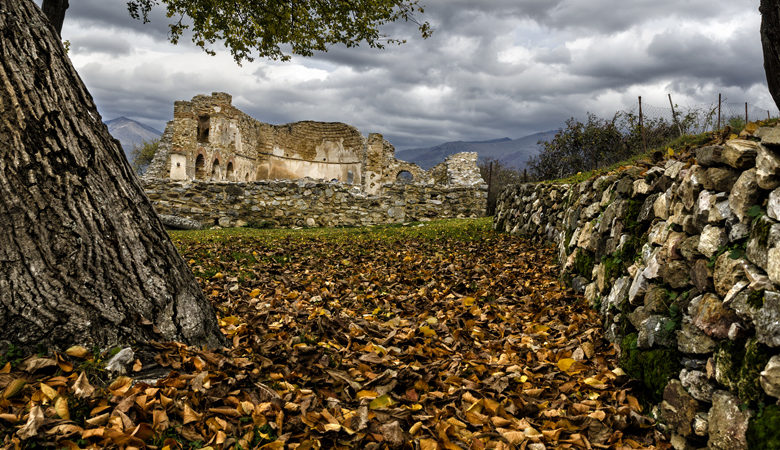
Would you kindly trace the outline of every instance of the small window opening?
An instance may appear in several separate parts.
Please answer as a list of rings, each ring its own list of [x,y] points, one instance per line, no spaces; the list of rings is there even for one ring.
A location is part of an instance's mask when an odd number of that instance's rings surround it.
[[[403,171],[399,172],[396,177],[396,182],[400,183],[407,184],[412,182],[414,177],[413,176],[409,171]]]
[[[212,165],[212,169],[211,178],[214,180],[220,180],[221,178],[221,171],[219,163],[219,160],[214,160],[213,164]]]
[[[353,171],[349,170],[347,173],[347,183],[349,184],[353,184],[354,180],[354,175]]]
[[[226,176],[229,181],[235,181],[234,169],[233,164],[232,162],[229,162],[226,168]]]
[[[203,143],[209,143],[210,118],[208,115],[203,115],[198,117],[198,126],[197,141]]]

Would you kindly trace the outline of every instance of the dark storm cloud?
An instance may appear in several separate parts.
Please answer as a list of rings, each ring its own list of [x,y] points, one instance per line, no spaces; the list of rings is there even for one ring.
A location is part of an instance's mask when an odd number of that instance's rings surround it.
[[[255,118],[276,124],[302,120],[343,121],[365,132],[381,132],[398,148],[435,144],[448,140],[472,140],[519,136],[560,127],[569,116],[581,117],[590,110],[607,116],[634,103],[637,95],[664,97],[668,91],[688,102],[705,102],[721,91],[736,101],[766,101],[756,7],[752,0],[633,1],[582,0],[428,0],[424,17],[436,29],[432,38],[422,41],[413,23],[393,23],[382,30],[388,37],[408,39],[403,46],[388,45],[386,49],[333,47],[329,52],[284,63],[259,60],[239,68],[226,56],[210,58],[186,40],[176,47],[166,43],[167,20],[159,9],[150,25],[129,19],[123,0],[80,0],[69,9],[74,60],[106,119],[126,114],[160,129],[172,115],[173,102],[216,91],[233,93],[234,104]]]

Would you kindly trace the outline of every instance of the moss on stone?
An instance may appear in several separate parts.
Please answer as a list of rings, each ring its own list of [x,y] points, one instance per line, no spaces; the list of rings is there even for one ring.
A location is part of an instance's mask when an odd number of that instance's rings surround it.
[[[772,356],[768,347],[759,343],[756,338],[746,340],[734,341],[725,341],[720,344],[716,352],[716,368],[722,375],[719,381],[735,392],[742,402],[752,405],[756,405],[764,399],[765,394],[760,384],[760,374]]]
[[[583,249],[579,249],[575,258],[574,267],[575,273],[584,276],[589,279],[592,277],[593,268],[595,264],[594,260],[594,256],[592,252]]]
[[[758,242],[761,247],[766,247],[768,243],[770,231],[771,231],[771,222],[768,220],[760,218],[755,219],[753,223],[753,229],[751,234],[757,238]]]
[[[643,202],[635,198],[631,198],[627,200],[626,212],[623,218],[624,224],[624,230],[630,234],[635,234],[636,229],[641,224],[637,221]]]
[[[681,368],[679,352],[675,349],[662,349],[642,350],[637,347],[637,333],[631,333],[623,338],[621,342],[621,348],[620,365],[629,376],[639,381],[645,387],[640,394],[645,402],[652,403],[660,402],[665,387],[670,379],[676,377]]]
[[[753,418],[749,423],[746,437],[747,439],[748,448],[755,449],[761,448],[774,449],[780,448],[780,408],[776,405],[772,405],[767,407]]]
[[[763,307],[764,301],[764,296],[765,290],[750,290],[747,300],[748,305],[755,309],[759,309]]]

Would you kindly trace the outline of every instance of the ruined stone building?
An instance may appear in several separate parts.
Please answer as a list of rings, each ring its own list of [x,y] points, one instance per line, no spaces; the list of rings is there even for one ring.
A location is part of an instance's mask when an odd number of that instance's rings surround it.
[[[478,171],[476,153],[458,153],[427,172],[414,164],[395,159],[395,148],[379,134],[373,133],[365,137],[355,128],[346,124],[306,121],[280,125],[273,125],[257,121],[233,106],[231,95],[224,93],[214,93],[210,96],[199,95],[188,101],[177,101],[174,106],[174,118],[167,125],[157,152],[144,177],[147,193],[160,213],[187,217],[204,224],[231,224],[272,220],[277,224],[284,226],[306,223],[333,225],[350,224],[361,225],[440,217],[471,217],[483,215],[487,197],[485,184]],[[306,180],[315,184],[300,191],[296,183]],[[339,193],[334,207],[332,192]]]
[[[210,96],[196,96],[190,101],[177,101],[174,106],[174,118],[167,126],[157,154],[145,177],[181,180],[248,181],[310,178],[324,180],[335,180],[359,187],[367,193],[377,194],[382,186],[400,181],[433,184],[482,184],[473,155],[462,154],[427,172],[414,164],[394,159],[394,147],[379,134],[372,133],[366,138],[355,128],[347,124],[305,121],[281,125],[272,125],[255,120],[231,105],[231,95],[224,93],[214,93]],[[447,178],[449,172],[455,179]]]

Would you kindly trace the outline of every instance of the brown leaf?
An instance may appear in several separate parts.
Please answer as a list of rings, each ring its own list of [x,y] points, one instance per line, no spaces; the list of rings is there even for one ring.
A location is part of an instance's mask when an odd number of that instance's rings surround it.
[[[45,419],[44,413],[40,406],[36,405],[31,408],[28,416],[28,420],[22,428],[18,430],[16,434],[23,440],[28,439],[38,434],[38,429],[43,423]]]

